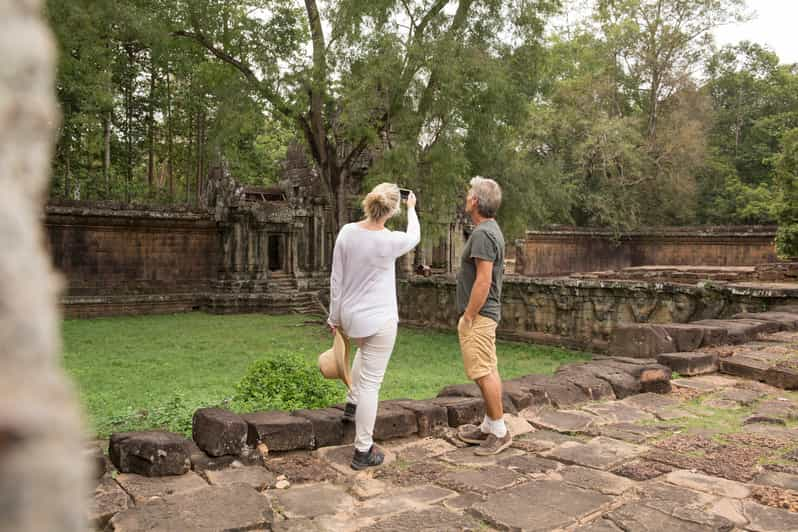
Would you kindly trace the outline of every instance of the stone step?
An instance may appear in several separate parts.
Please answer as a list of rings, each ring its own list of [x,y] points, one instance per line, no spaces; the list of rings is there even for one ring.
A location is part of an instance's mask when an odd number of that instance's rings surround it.
[[[670,367],[673,371],[685,376],[693,376],[718,372],[719,366],[717,354],[705,352],[678,352],[661,354],[657,358],[658,363]]]

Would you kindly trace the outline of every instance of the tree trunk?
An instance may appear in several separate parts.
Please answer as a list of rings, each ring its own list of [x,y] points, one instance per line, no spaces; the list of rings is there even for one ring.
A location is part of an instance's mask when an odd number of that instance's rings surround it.
[[[70,199],[71,171],[71,149],[69,140],[68,139],[64,146],[65,160],[65,173],[64,192],[64,196],[66,199]]]
[[[171,92],[170,73],[167,65],[166,78],[167,106],[167,164],[168,186],[170,202],[174,202],[174,196],[173,159],[173,132]]]
[[[82,448],[81,423],[74,389],[64,373],[59,352],[60,319],[57,300],[61,285],[60,276],[54,272],[43,243],[46,239],[41,217],[51,166],[53,127],[59,120],[53,85],[55,70],[55,45],[41,20],[40,2],[2,2],[3,29],[10,38],[0,39],[0,56],[15,59],[4,61],[0,83],[4,113],[0,113],[0,233],[0,246],[5,252],[0,254],[0,347],[0,514],[0,531],[51,531],[76,532],[86,530],[87,500],[90,492],[88,469]]]
[[[150,74],[150,89],[148,107],[148,193],[150,197],[153,197],[155,180],[154,176],[155,170],[155,166],[154,117],[154,113],[155,101],[154,103],[155,83],[154,66],[151,65]]]
[[[110,175],[111,153],[111,128],[112,114],[110,110],[105,116],[103,121],[104,139],[103,176],[105,187],[105,194],[106,198],[110,198],[111,192]]]

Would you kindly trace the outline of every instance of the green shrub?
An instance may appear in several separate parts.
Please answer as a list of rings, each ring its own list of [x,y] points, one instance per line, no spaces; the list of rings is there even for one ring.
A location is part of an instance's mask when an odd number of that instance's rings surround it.
[[[279,357],[258,361],[251,365],[243,379],[236,385],[232,405],[233,410],[240,412],[250,412],[264,410],[289,410],[325,407],[344,400],[344,388],[341,383],[325,379],[315,365],[309,364],[296,354],[286,354]]]
[[[779,226],[776,237],[776,247],[779,253],[779,256],[786,259],[798,257],[798,223],[793,223],[791,224]]]

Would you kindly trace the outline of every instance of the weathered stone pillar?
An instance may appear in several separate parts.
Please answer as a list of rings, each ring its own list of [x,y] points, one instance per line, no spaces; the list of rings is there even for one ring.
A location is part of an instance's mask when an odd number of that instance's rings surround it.
[[[60,285],[45,251],[41,216],[50,169],[54,129],[58,119],[54,94],[55,49],[50,35],[41,20],[41,1],[0,0],[0,107],[0,250],[0,356],[0,527],[0,531],[85,531],[85,511],[88,494],[87,467],[83,464],[79,414],[74,393],[60,367],[59,316],[57,309],[57,293]]]

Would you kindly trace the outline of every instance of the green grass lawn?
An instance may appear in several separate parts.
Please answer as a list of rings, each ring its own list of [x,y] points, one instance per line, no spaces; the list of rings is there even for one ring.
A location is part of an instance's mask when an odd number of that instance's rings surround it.
[[[83,320],[66,320],[63,324],[65,368],[75,379],[93,431],[102,437],[116,431],[163,427],[184,431],[190,427],[190,416],[196,408],[221,404],[232,396],[234,387],[253,361],[290,352],[298,353],[315,366],[318,354],[331,346],[331,335],[318,319],[301,316],[236,315],[226,316],[191,313],[187,314]],[[456,334],[401,328],[381,392],[381,399],[434,397],[443,386],[467,381],[463,371]],[[501,373],[505,379],[532,373],[551,373],[562,363],[587,358],[585,354],[557,348],[500,341],[498,348]]]

